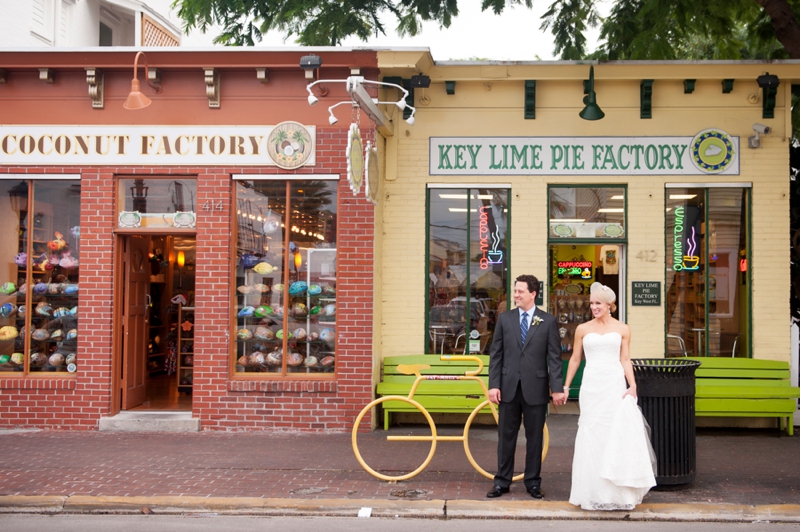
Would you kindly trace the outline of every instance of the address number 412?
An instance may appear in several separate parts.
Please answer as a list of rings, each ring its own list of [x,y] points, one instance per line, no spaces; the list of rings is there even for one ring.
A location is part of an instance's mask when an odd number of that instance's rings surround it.
[[[656,262],[656,258],[657,254],[655,250],[643,250],[636,254],[636,258],[642,261],[647,262]]]

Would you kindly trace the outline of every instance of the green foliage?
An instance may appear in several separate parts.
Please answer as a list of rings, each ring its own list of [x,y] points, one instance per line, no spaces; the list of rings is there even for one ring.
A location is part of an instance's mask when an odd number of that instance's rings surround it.
[[[594,5],[594,0],[556,0],[543,16],[543,22],[540,29],[545,30],[551,28],[554,36],[555,52],[560,55],[562,60],[578,60],[586,57],[586,39],[584,34],[588,26],[596,27],[599,21],[599,17]]]
[[[554,0],[542,18],[541,28],[553,33],[555,53],[563,60],[595,59],[600,60],[646,59],[651,60],[696,59],[777,59],[800,55],[800,0],[613,0],[610,14],[601,20],[596,7],[602,0]],[[224,30],[213,41],[228,45],[256,45],[268,31],[280,31],[295,37],[300,45],[335,46],[353,34],[363,40],[387,33],[380,16],[388,14],[398,21],[395,30],[400,35],[418,36],[424,21],[437,21],[441,28],[448,28],[458,13],[458,0],[175,0],[173,5],[184,22],[185,32],[197,28],[205,32],[212,24],[220,24]],[[501,14],[506,8],[520,5],[531,9],[534,0],[481,0],[481,10]],[[595,52],[587,50],[586,30],[599,26],[601,31],[601,44]]]
[[[313,46],[335,46],[341,44],[342,40],[353,35],[365,40],[374,35],[386,34],[386,30],[379,17],[387,12],[399,21],[396,30],[399,35],[418,35],[423,21],[439,21],[440,27],[447,28],[458,13],[457,0],[175,0],[173,5],[184,22],[184,30],[188,32],[196,27],[204,32],[215,23],[223,27],[222,33],[215,38],[213,42],[228,45],[251,46],[260,41],[265,33],[276,30],[296,36],[298,44]],[[532,0],[482,0],[482,11],[490,10],[496,14],[501,13],[506,6],[521,5],[532,8]]]

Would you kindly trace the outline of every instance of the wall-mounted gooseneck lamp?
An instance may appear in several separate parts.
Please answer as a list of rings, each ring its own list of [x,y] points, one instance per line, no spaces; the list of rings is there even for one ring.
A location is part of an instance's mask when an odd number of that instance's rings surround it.
[[[584,99],[585,107],[579,114],[580,117],[585,120],[600,120],[605,116],[604,112],[598,107],[596,100],[596,94],[594,88],[594,75],[593,66],[590,66],[590,72],[588,88],[588,94]]]
[[[133,78],[131,84],[131,91],[123,105],[124,109],[133,110],[143,109],[151,104],[151,100],[141,93],[140,84],[138,77],[138,63],[140,56],[144,58],[145,66],[145,78],[147,83],[157,94],[161,93],[163,89],[160,85],[156,85],[150,81],[147,73],[149,68],[147,62],[146,55],[141,51],[136,53],[133,69]]]

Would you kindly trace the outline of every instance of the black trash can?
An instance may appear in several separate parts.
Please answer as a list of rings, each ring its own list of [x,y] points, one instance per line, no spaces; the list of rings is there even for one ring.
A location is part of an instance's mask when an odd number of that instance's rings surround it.
[[[644,416],[651,428],[651,438],[657,462],[657,470],[656,481],[658,486],[672,486],[694,482],[696,473],[695,387],[695,371],[701,362],[682,359],[631,359],[637,385],[638,401]]]

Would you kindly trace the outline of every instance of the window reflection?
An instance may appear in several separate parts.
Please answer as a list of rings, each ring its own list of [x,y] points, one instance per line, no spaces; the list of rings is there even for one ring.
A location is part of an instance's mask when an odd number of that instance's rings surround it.
[[[507,309],[506,295],[508,264],[508,189],[429,189],[428,260],[429,291],[428,306],[428,337],[426,351],[430,353],[466,353],[471,352],[488,353],[497,313]]]
[[[235,372],[244,373],[268,373],[278,375],[301,374],[332,374],[335,368],[336,352],[336,233],[337,181],[296,181],[254,180],[236,182],[237,255],[236,301],[237,345],[234,355]]]
[[[748,306],[746,212],[748,189],[735,187],[703,189],[668,189],[666,210],[667,296],[667,353],[671,356],[723,356],[727,357],[748,356],[749,311]]]
[[[558,187],[554,186],[549,188],[549,208],[550,216],[549,225],[551,238],[616,238],[623,237],[625,232],[625,190],[621,187]]]
[[[161,228],[170,227],[195,227],[196,199],[196,182],[193,178],[180,180],[157,178],[118,179],[117,202],[117,211],[119,215],[118,226],[125,227]],[[206,209],[215,210],[216,206],[209,202]]]
[[[80,262],[80,182],[76,180],[37,180],[33,181],[0,181],[0,208],[10,222],[4,231],[0,231],[0,239],[8,253],[4,277],[0,289],[0,371],[65,374],[77,372],[79,266]]]

